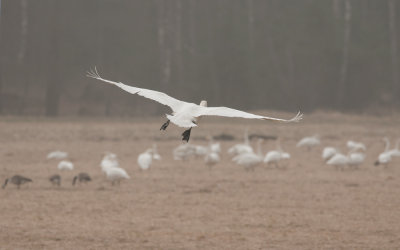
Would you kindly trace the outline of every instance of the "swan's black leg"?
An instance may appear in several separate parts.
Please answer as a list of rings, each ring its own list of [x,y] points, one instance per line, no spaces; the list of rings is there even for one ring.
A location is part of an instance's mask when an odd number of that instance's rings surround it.
[[[189,129],[183,132],[182,136],[183,136],[182,140],[186,140],[188,143],[190,136],[191,130],[192,128]]]
[[[161,126],[160,130],[166,130],[166,129],[168,126],[170,122],[170,120],[166,120],[168,121],[166,122]]]

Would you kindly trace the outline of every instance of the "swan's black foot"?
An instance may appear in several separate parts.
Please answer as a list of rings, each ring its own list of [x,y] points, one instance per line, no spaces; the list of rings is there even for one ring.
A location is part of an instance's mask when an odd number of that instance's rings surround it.
[[[170,120],[166,120],[168,121],[166,122],[161,126],[160,130],[166,130],[166,129],[168,126],[170,122]]]
[[[188,142],[190,137],[191,129],[193,128],[191,128],[187,130],[182,133],[183,138],[182,139],[182,140],[186,140]]]

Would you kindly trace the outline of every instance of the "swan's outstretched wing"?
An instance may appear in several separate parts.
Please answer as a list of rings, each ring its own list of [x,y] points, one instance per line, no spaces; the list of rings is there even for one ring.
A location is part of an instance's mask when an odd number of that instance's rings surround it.
[[[263,116],[257,115],[242,111],[230,108],[224,107],[204,107],[198,106],[193,116],[195,117],[204,116],[216,116],[233,117],[240,118],[255,119],[268,120],[282,122],[297,122],[301,120],[303,115],[299,111],[296,116],[289,120],[277,118]]]
[[[144,97],[158,102],[164,105],[169,106],[172,110],[176,112],[185,102],[176,99],[167,95],[167,94],[160,92],[152,90],[140,88],[135,87],[124,84],[120,82],[116,82],[104,79],[100,76],[95,66],[94,70],[91,70],[87,72],[87,76],[92,78],[97,79],[110,84],[117,86],[122,89],[132,94],[136,94]]]

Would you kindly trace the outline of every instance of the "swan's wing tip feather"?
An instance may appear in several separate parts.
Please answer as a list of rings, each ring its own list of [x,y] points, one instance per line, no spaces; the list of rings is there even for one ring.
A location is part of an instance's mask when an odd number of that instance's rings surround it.
[[[87,71],[87,75],[86,76],[91,78],[98,79],[102,79],[97,70],[96,65],[93,70],[91,67],[89,71]]]
[[[302,113],[299,111],[296,115],[296,116],[289,120],[287,121],[290,122],[298,122],[303,119],[303,113]]]

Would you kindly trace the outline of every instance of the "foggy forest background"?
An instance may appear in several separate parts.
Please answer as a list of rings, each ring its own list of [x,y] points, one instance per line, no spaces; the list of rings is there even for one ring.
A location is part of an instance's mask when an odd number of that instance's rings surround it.
[[[203,99],[208,100],[210,106],[228,106],[244,110],[269,109],[292,111],[310,111],[324,109],[357,111],[395,109],[400,108],[399,55],[400,2],[393,0],[170,0],[34,0],[2,0],[0,23],[0,115],[97,115],[141,116],[161,113],[159,105],[140,97],[130,95],[116,88],[86,77],[86,71],[95,66],[104,78],[165,92],[179,99],[198,103]]]

